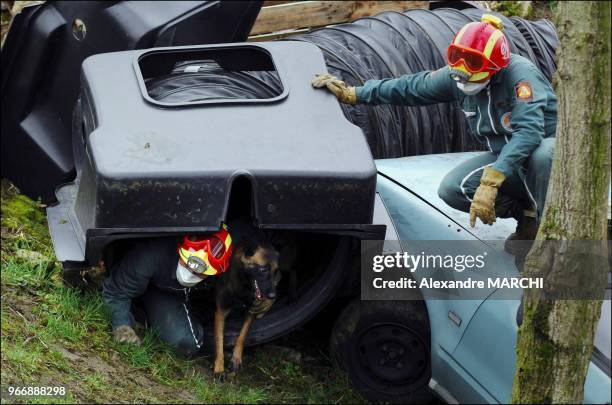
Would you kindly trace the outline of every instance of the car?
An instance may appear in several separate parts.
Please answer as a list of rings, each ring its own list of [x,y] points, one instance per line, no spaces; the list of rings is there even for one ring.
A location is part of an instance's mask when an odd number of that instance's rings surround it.
[[[502,298],[504,291],[500,287],[477,299],[440,299],[433,297],[419,301],[353,301],[339,317],[333,332],[330,345],[337,361],[347,369],[355,386],[369,399],[391,402],[422,402],[430,400],[430,390],[449,403],[509,403],[515,369],[517,329],[522,320],[519,297]],[[375,222],[387,224],[385,240],[424,241],[471,241],[501,257],[506,269],[497,269],[511,276],[520,275],[511,256],[503,250],[503,240],[515,229],[514,219],[499,219],[492,227],[481,225],[468,229],[469,215],[448,206],[437,195],[438,185],[446,173],[455,166],[481,152],[466,152],[377,160],[377,198]],[[610,288],[608,284],[595,339],[595,347],[585,383],[584,403],[611,403],[610,358]],[[386,253],[391,255],[402,245],[392,244]],[[414,272],[414,279],[419,279],[419,272]]]

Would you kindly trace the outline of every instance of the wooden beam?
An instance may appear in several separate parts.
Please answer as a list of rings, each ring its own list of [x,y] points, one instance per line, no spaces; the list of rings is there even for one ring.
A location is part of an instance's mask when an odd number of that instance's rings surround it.
[[[248,39],[249,42],[253,42],[270,41],[302,33],[308,32],[310,28],[305,28],[301,29],[293,29],[278,31],[275,32],[251,36]]]
[[[427,8],[428,1],[303,1],[274,5],[262,8],[250,35],[256,35],[291,29],[310,28],[351,21],[361,17],[373,15],[385,11],[402,11],[413,8]]]
[[[294,3],[297,1],[293,0],[294,1],[288,0],[290,1],[284,0],[286,1],[278,0],[266,0],[268,1],[264,1],[262,7],[265,7],[275,5],[290,3]]]

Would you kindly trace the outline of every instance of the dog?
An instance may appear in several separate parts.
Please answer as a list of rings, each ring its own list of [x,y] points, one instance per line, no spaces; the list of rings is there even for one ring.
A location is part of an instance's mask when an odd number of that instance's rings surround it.
[[[270,309],[276,299],[276,286],[280,280],[279,261],[279,254],[267,237],[265,233],[246,222],[241,220],[236,220],[228,224],[233,243],[233,252],[229,269],[220,275],[216,284],[215,295],[216,308],[214,320],[215,352],[214,369],[214,377],[221,380],[225,374],[224,353],[224,328],[226,318],[233,308],[248,308],[247,313],[234,346],[231,361],[232,371],[236,371],[241,368],[245,341],[252,321],[265,315]]]

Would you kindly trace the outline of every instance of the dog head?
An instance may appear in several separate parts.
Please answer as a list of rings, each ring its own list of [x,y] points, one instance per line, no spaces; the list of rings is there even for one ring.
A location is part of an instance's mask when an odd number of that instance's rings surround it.
[[[272,245],[265,243],[258,243],[258,244],[240,249],[235,253],[242,267],[253,284],[255,298],[260,301],[267,300],[274,300],[276,297],[276,286],[280,279],[279,264],[279,254]]]

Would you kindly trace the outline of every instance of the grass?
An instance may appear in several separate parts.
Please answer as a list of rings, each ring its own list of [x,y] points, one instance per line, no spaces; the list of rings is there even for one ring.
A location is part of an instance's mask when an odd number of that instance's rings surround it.
[[[91,402],[218,403],[343,403],[352,403],[362,401],[350,388],[346,376],[333,368],[320,346],[312,345],[307,330],[298,331],[283,340],[282,347],[277,343],[247,349],[244,369],[228,382],[213,382],[210,357],[190,360],[179,359],[151,330],[144,333],[142,347],[116,343],[111,339],[109,317],[98,290],[82,292],[64,286],[61,281],[61,264],[55,260],[42,205],[22,195],[8,181],[2,180],[1,307],[1,385],[66,385],[68,393],[64,398],[2,398],[2,402],[65,403]],[[287,351],[298,355],[288,356]]]

